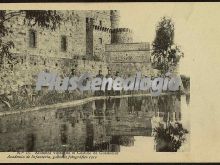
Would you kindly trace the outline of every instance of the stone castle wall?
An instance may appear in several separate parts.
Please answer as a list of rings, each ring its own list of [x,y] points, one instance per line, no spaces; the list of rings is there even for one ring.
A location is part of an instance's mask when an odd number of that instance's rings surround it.
[[[16,17],[11,20],[10,21],[7,26],[14,31],[8,36],[7,40],[11,39],[15,43],[15,47],[14,51],[15,53],[36,55],[52,57],[66,57],[71,58],[75,55],[82,56],[80,55],[85,55],[86,51],[85,45],[86,41],[86,34],[85,17],[85,13],[82,11],[59,11],[59,14],[65,18],[62,22],[60,28],[57,28],[54,32],[48,29],[44,29],[36,25],[32,27],[28,26],[24,21],[24,17]],[[36,48],[31,48],[29,45],[30,38],[29,37],[29,33],[30,29],[36,31]],[[67,51],[62,53],[61,48],[61,36],[64,35],[67,37]]]
[[[105,51],[105,44],[110,44],[111,40],[111,28],[110,11],[96,11],[98,12],[90,11],[86,11],[86,27],[87,31],[86,36],[86,41],[87,49],[86,54],[87,59],[91,59],[94,55],[95,56],[99,58],[99,60],[103,60],[103,56]]]
[[[108,64],[110,69],[114,72],[118,72],[122,75],[135,75],[138,71],[145,75],[155,75],[151,66],[150,55],[150,44],[145,42],[142,43],[126,43],[112,44],[106,45],[106,60]]]
[[[128,28],[115,28],[117,29],[112,29],[111,33],[112,33],[111,43],[132,43],[133,41],[133,32]]]
[[[93,36],[94,36],[93,40],[94,46],[93,44],[94,51],[94,55],[99,57],[99,59],[103,60],[104,58],[105,46],[106,44],[110,44],[111,42],[111,35],[109,31],[98,30],[94,30],[93,32]]]
[[[83,60],[82,60],[78,60],[78,64],[77,64],[78,66],[76,68],[76,73],[79,75],[83,73],[87,73],[85,72],[90,73],[96,75],[98,74],[99,70],[102,70],[102,74],[106,75],[108,73],[107,66],[108,68],[107,64],[100,61]]]
[[[68,75],[73,67],[78,72],[82,72],[89,71],[95,74],[101,69],[104,75],[106,73],[108,68],[114,68],[114,72],[119,71],[126,73],[132,70],[140,70],[145,69],[150,70],[151,67],[149,58],[150,54],[149,49],[149,43],[133,43],[133,32],[127,28],[119,28],[120,24],[120,13],[116,10],[101,10],[99,11],[88,10],[84,11],[56,11],[63,17],[60,27],[53,31],[36,26],[28,26],[23,17],[14,17],[6,26],[14,32],[8,35],[4,40],[12,40],[16,47],[12,50],[15,55],[19,57],[20,63],[29,66],[32,73],[36,76],[41,70],[56,71]],[[30,31],[34,31],[36,34],[36,47],[30,47]],[[61,42],[62,36],[65,36],[67,41],[67,48],[65,52],[61,48]],[[115,60],[119,62],[117,63],[110,62]],[[98,62],[93,60],[101,60]],[[133,63],[135,59],[137,63]]]

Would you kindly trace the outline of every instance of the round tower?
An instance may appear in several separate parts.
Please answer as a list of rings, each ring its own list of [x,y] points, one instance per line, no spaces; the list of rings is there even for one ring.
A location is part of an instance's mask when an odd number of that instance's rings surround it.
[[[120,11],[118,10],[111,10],[110,13],[111,17],[110,15],[111,21],[111,27],[112,29],[119,28],[120,18]]]
[[[132,43],[133,41],[133,33],[131,29],[127,28],[115,28],[117,29],[112,29],[111,32],[111,42],[112,44],[117,43]]]

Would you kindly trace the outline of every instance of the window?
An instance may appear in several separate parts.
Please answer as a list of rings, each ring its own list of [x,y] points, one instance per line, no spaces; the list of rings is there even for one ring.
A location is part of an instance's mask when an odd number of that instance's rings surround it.
[[[102,21],[100,19],[99,24],[101,27],[102,25]]]
[[[93,24],[94,23],[94,19],[92,18],[90,18],[89,21],[90,24]]]
[[[61,36],[61,51],[66,52],[67,50],[67,37],[65,36]]]
[[[86,23],[90,22],[89,21],[89,18],[86,18]]]
[[[60,131],[61,139],[61,144],[64,144],[62,145],[67,144],[68,139],[67,132],[67,127],[64,123],[63,125],[62,123]]]
[[[36,48],[36,32],[37,31],[31,30],[29,32],[29,46],[32,48]]]
[[[99,43],[102,44],[102,38],[99,38]]]

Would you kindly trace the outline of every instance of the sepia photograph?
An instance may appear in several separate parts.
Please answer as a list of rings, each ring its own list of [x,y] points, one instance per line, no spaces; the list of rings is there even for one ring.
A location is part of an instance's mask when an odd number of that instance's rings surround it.
[[[218,99],[218,78],[214,81],[210,80],[218,75],[219,67],[218,63],[220,59],[217,55],[219,34],[218,30],[220,25],[217,21],[220,6],[208,3],[152,3],[115,3],[76,3],[44,4],[2,4],[0,9],[0,158],[5,161],[23,161],[34,162],[38,161],[81,162],[155,162],[180,161],[184,162],[206,160],[216,160],[214,156],[217,152],[218,142],[217,137],[219,123],[217,119]],[[214,149],[206,149],[210,146]],[[213,153],[213,157],[208,156]]]
[[[189,119],[190,77],[179,72],[179,63],[184,54],[179,46],[175,42],[175,23],[170,17],[162,16],[155,27],[155,37],[152,43],[148,41],[134,41],[133,31],[127,26],[120,26],[120,21],[125,14],[121,15],[119,10],[69,10],[64,11],[50,10],[1,10],[1,102],[0,151],[5,152],[30,151],[97,151],[120,152],[121,147],[135,146],[135,143],[143,139],[147,141],[154,141],[154,145],[150,148],[156,152],[181,152],[189,149],[189,142],[187,138],[190,134]],[[65,85],[65,77],[74,77],[87,72],[97,77],[111,77],[114,81],[116,77],[126,78],[135,74],[140,71],[140,76],[149,78],[160,77],[165,80],[156,79],[156,88],[166,83],[165,78],[169,79],[174,75],[180,77],[181,83],[176,91],[170,91],[163,88],[159,96],[151,96],[152,87],[140,90],[124,89],[99,89],[95,91],[91,90],[64,90],[55,90],[50,85],[54,83],[60,86]],[[41,83],[40,89],[36,91],[36,83],[38,75],[42,71],[49,73],[55,73],[61,76],[54,81],[50,80]],[[83,81],[83,86],[89,84],[90,77],[86,77]],[[135,77],[135,88],[138,84],[138,77]]]

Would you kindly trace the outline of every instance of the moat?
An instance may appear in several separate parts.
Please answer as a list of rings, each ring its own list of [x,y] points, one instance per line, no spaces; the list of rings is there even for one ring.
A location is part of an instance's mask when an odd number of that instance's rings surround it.
[[[158,97],[145,96],[122,98],[111,98],[97,100],[78,106],[67,108],[35,111],[31,112],[13,114],[0,117],[0,152],[16,152],[21,151],[50,152],[84,152],[88,151],[111,152],[122,152],[128,150],[132,152],[132,148],[136,150],[140,147],[143,148],[146,143],[146,149],[154,151],[155,149],[154,145],[148,145],[149,143],[154,144],[152,133],[153,129],[158,121],[163,122],[172,122],[177,121],[183,124],[186,129],[190,130],[190,125],[189,116],[190,111],[189,106],[189,95],[162,95]]]

